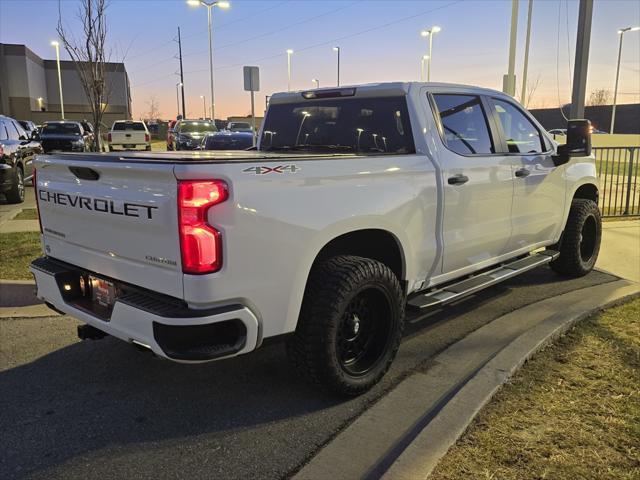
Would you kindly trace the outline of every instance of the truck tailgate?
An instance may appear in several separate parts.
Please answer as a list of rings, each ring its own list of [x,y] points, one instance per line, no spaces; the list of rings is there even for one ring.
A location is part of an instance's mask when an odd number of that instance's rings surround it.
[[[111,144],[141,144],[146,143],[145,135],[147,135],[145,131],[126,130],[122,131],[111,131]]]
[[[147,164],[122,161],[116,162],[87,161],[83,156],[58,158],[40,156],[36,162],[37,174],[36,194],[43,232],[43,245],[47,255],[88,270],[145,288],[183,299],[183,278],[181,267],[177,212],[177,183],[171,164]]]

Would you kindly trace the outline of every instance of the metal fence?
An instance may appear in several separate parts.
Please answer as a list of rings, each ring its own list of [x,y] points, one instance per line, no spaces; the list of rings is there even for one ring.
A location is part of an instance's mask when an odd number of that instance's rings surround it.
[[[640,189],[638,183],[638,174],[640,159],[640,147],[598,147],[593,149],[596,160],[596,167],[600,183],[599,206],[603,216],[608,217],[634,215],[640,215]]]

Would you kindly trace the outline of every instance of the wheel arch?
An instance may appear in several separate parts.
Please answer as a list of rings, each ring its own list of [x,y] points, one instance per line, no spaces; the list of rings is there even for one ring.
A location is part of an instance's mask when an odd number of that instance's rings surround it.
[[[599,193],[598,186],[593,183],[584,183],[577,187],[577,188],[574,192],[571,200],[578,199],[586,199],[591,200],[598,204],[599,198]]]

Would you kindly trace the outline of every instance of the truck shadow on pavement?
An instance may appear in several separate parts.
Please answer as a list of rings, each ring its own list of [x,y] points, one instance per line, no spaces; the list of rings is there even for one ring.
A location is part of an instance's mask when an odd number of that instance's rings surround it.
[[[17,361],[18,366],[0,371],[0,478],[132,478],[138,471],[154,478],[277,478],[289,475],[337,432],[393,386],[453,342],[499,316],[536,301],[573,290],[616,280],[613,276],[596,271],[583,279],[562,281],[545,266],[408,325],[406,338],[390,373],[370,392],[349,402],[323,394],[297,378],[285,358],[283,345],[271,345],[243,357],[200,365],[183,365],[157,359],[113,338],[78,343],[74,338],[76,321],[67,318],[0,320],[16,326],[2,329],[6,352],[1,358],[10,358],[11,352],[32,347],[43,355],[28,363]],[[35,344],[52,336],[57,339],[49,345]]]

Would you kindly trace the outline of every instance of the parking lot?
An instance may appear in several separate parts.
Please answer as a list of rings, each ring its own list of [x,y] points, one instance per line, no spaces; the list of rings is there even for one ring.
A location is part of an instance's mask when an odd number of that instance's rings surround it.
[[[0,320],[0,366],[0,429],[2,433],[0,477],[6,479],[29,478],[280,478],[292,475],[322,446],[409,373],[430,367],[430,359],[450,344],[497,317],[531,303],[569,291],[612,281],[616,278],[597,271],[579,280],[561,281],[545,266],[408,325],[400,352],[388,375],[371,392],[349,402],[332,398],[301,382],[287,362],[282,345],[273,345],[241,358],[195,366],[186,366],[159,360],[115,339],[81,342],[75,337],[76,320],[66,317]]]

